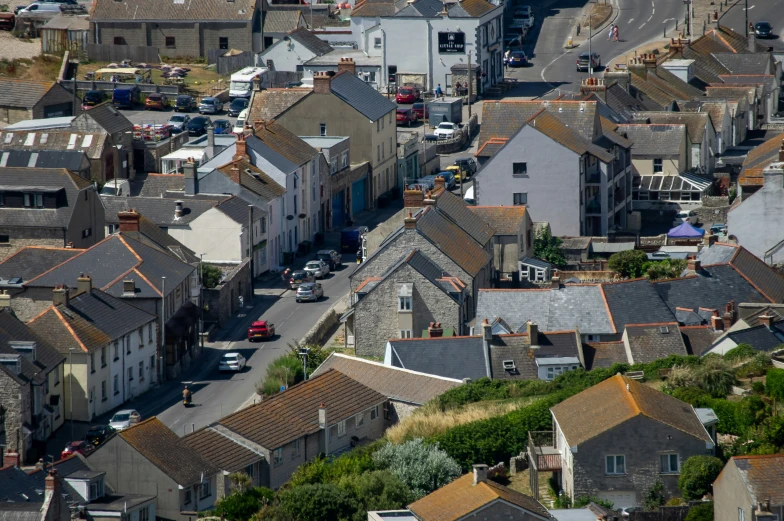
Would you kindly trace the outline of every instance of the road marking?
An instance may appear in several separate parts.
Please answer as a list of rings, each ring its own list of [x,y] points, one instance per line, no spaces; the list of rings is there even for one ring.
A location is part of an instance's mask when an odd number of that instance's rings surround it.
[[[668,18],[662,21],[664,22],[661,23],[665,24],[670,21],[675,20],[674,18]]]
[[[567,54],[569,54],[569,50],[560,55],[555,58],[545,66],[542,70],[540,74],[541,79],[552,89],[555,89],[554,85],[547,81],[544,76],[545,72],[553,63],[561,58]]]
[[[754,5],[750,6],[752,7],[748,7],[748,9],[744,8],[743,10],[750,10],[754,8],[756,6]]]
[[[634,21],[634,18],[632,18],[626,23],[630,23]]]
[[[646,24],[648,22],[644,23],[640,26],[639,27],[638,29],[642,29]]]
[[[646,21],[646,23],[652,19],[653,15],[651,15]]]
[[[652,11],[652,14],[655,14],[655,7]]]

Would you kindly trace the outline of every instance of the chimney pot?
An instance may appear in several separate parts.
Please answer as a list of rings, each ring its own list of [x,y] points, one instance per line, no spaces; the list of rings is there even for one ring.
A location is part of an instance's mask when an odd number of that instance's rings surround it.
[[[77,291],[80,293],[91,293],[92,289],[92,278],[88,275],[81,274],[77,281]]]
[[[696,259],[691,258],[687,260],[687,268],[689,272],[693,272],[696,273],[700,271],[701,267],[701,263],[700,261]]]
[[[420,208],[424,206],[424,192],[420,189],[406,189],[404,192],[404,208]]]
[[[407,229],[415,229],[417,224],[417,219],[413,217],[412,213],[410,211],[404,221],[404,228]]]
[[[237,137],[235,154],[233,158],[234,160],[241,159],[249,159],[247,152],[246,142],[244,133],[240,133]]]
[[[51,469],[45,479],[45,497],[51,498],[50,504],[52,505],[52,519],[57,520],[61,519],[62,500],[61,479],[56,470],[57,469]]]
[[[428,329],[428,333],[430,338],[438,338],[443,336],[443,330],[440,323],[436,322],[430,322]]]
[[[487,482],[488,465],[484,464],[474,464],[473,467],[473,485],[475,486],[480,483]]]
[[[1,290],[0,293],[0,308],[7,308],[11,306],[11,295],[6,291],[8,290]]]
[[[175,218],[178,219],[182,218],[182,217],[184,213],[183,208],[184,202],[180,200],[179,200],[175,202]]]
[[[356,75],[355,61],[351,58],[340,58],[338,65],[338,69],[337,74],[341,74],[342,72],[346,71],[353,75]]]
[[[325,72],[318,72],[314,73],[313,80],[313,92],[316,94],[331,94],[331,77]]]
[[[722,331],[724,328],[724,323],[721,317],[717,316],[712,316],[711,319],[711,325],[715,331]]]
[[[553,275],[551,279],[551,287],[554,289],[559,289],[560,287],[560,276],[556,275]]]
[[[445,189],[445,179],[441,176],[439,176],[435,178],[434,183],[434,190],[437,192],[441,190]]]
[[[65,285],[56,285],[53,291],[53,303],[56,307],[58,305],[68,306],[69,302],[69,288]]]

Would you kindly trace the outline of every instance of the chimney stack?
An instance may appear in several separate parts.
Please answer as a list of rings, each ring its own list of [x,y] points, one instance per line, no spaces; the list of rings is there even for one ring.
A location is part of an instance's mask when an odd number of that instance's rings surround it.
[[[693,258],[689,258],[688,260],[687,258],[687,270],[691,273],[698,273],[701,269],[701,262],[698,260]]]
[[[135,296],[135,281],[132,279],[123,279],[123,297],[130,297]]]
[[[580,90],[581,94],[587,95],[591,93],[596,93],[602,100],[606,100],[606,85],[605,80],[601,78],[590,77],[582,80]]]
[[[313,86],[314,84],[313,92],[316,94],[330,94],[331,92],[330,86],[331,82],[331,76],[326,72],[314,72],[313,77]]]
[[[404,191],[404,208],[420,208],[424,206],[424,192],[420,189],[410,189],[406,188]]]
[[[716,235],[715,235],[709,231],[704,235],[703,240],[703,245],[707,247],[709,247],[713,245],[716,241]]]
[[[554,289],[560,289],[560,276],[556,275],[553,275],[551,279],[551,287]]]
[[[211,154],[213,153],[212,150],[214,150],[215,142],[214,135],[215,137],[214,131],[214,127],[210,124],[207,128],[207,144]]]
[[[729,330],[734,323],[735,322],[735,318],[734,301],[731,301],[726,304],[725,312],[723,316],[723,324],[724,330]]]
[[[434,191],[439,192],[440,190],[444,190],[446,185],[445,179],[441,176],[437,176],[434,181]]]
[[[774,317],[771,315],[765,314],[759,316],[759,322],[770,330],[772,330]]]
[[[5,308],[10,308],[11,304],[11,296],[8,292],[7,290],[1,290],[0,293],[0,309]]]
[[[480,483],[487,482],[488,465],[484,464],[473,464],[473,485],[475,486]]]
[[[712,328],[716,331],[720,331],[724,330],[724,323],[721,317],[715,315],[711,317],[711,324]]]
[[[614,81],[626,91],[629,92],[629,85],[631,81],[630,74],[629,70],[623,69],[616,69],[611,71],[606,71],[603,78],[605,85],[609,85]]]
[[[492,327],[486,317],[481,324],[482,328],[483,339],[488,342],[492,342]]]
[[[84,274],[80,274],[80,276],[77,280],[77,291],[80,293],[92,293],[92,280],[90,276]]]
[[[423,200],[424,205],[427,206],[435,206],[436,202],[432,197],[432,191],[428,190]]]
[[[59,305],[68,306],[69,302],[69,288],[65,285],[56,285],[53,291],[53,303],[55,306]]]
[[[184,213],[183,207],[184,203],[184,202],[180,200],[176,200],[178,201],[175,201],[175,219],[179,219],[183,217]]]
[[[239,185],[241,185],[240,175],[240,171],[236,163],[236,162],[231,165],[229,174],[229,178],[235,183]]]
[[[534,321],[529,320],[526,324],[526,330],[528,334],[530,346],[533,347],[539,346],[539,337],[538,326]]]
[[[20,461],[20,456],[18,452],[8,449],[3,455],[3,468],[11,466],[15,467],[19,467]]]
[[[642,78],[643,79],[647,79],[647,69],[644,62],[642,57],[638,57],[636,58],[632,58],[628,65],[628,70],[633,74]]]
[[[62,515],[61,509],[63,501],[62,500],[61,479],[56,470],[57,469],[51,469],[45,479],[45,503],[48,498],[50,504],[52,507],[52,520],[60,520]]]
[[[429,322],[428,333],[430,338],[439,338],[443,336],[443,329],[440,322]]]
[[[646,69],[655,69],[657,66],[657,62],[655,54],[642,54],[642,62]]]
[[[139,223],[140,215],[135,209],[130,209],[126,211],[118,212],[118,218],[120,222],[119,226],[121,232],[139,232]]]
[[[244,133],[240,133],[237,137],[236,146],[236,150],[233,159],[250,159],[247,153],[245,136]]]
[[[407,216],[404,220],[404,228],[407,229],[416,229],[417,223],[417,219],[413,217],[412,213],[410,211]]]
[[[197,169],[194,159],[190,156],[183,165],[183,169],[185,185],[185,193],[188,195],[194,195],[199,193]]]
[[[756,53],[756,37],[754,28],[753,23],[750,22],[749,24],[747,44],[748,48],[748,52],[752,53]]]
[[[338,65],[338,69],[337,74],[340,74],[345,71],[349,72],[352,75],[356,75],[356,69],[354,60],[351,58],[340,58]]]

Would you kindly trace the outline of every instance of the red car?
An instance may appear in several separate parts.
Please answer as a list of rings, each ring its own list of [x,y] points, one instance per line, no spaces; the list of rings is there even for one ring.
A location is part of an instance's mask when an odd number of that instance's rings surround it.
[[[418,119],[423,119],[426,117],[429,117],[429,108],[426,109],[424,102],[413,103],[412,109],[416,115]],[[427,112],[427,116],[426,115]]]
[[[399,87],[396,97],[396,102],[399,103],[408,104],[416,102],[420,97],[420,93],[418,88],[414,87],[407,86]]]
[[[274,338],[275,330],[274,324],[269,323],[266,321],[254,321],[248,329],[248,337],[249,341]]]
[[[168,99],[164,94],[156,93],[150,93],[146,99],[145,104],[145,109],[150,109],[154,108],[160,110],[164,110],[169,106]]]
[[[416,112],[410,109],[398,108],[396,112],[396,121],[398,126],[402,125],[406,125],[410,127],[412,123],[417,123],[417,116]]]
[[[85,456],[90,453],[93,449],[92,445],[91,445],[84,440],[80,440],[78,441],[74,441],[67,443],[66,447],[61,453],[61,459],[68,457],[77,452]]]

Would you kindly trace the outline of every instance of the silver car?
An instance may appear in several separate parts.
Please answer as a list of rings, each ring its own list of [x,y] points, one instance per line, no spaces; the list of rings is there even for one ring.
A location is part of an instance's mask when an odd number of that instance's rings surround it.
[[[128,428],[137,423],[141,420],[141,417],[137,411],[133,409],[126,410],[120,410],[110,419],[109,426],[115,430],[120,431]]]
[[[316,301],[323,296],[323,289],[321,283],[304,283],[299,286],[296,296],[296,302],[309,301]]]
[[[312,260],[307,263],[304,267],[305,271],[310,273],[317,279],[324,278],[331,272],[327,263],[321,260]]]
[[[206,97],[201,100],[198,110],[200,114],[219,114],[223,109],[223,105],[218,99],[211,97]]]
[[[219,372],[228,371],[240,372],[246,367],[246,359],[239,353],[235,352],[231,352],[223,355],[219,362]]]
[[[185,114],[173,114],[170,118],[167,123],[175,132],[182,132],[185,128],[187,124],[190,120],[189,116]]]

